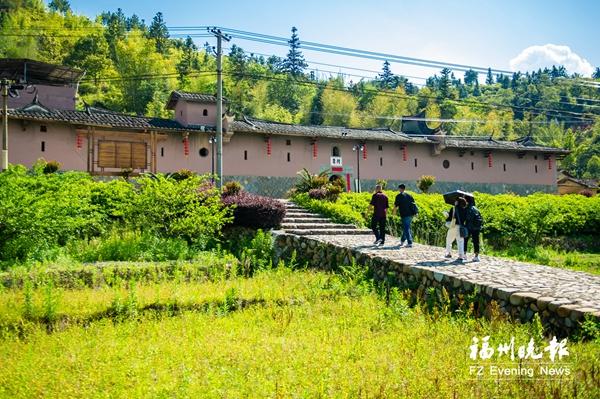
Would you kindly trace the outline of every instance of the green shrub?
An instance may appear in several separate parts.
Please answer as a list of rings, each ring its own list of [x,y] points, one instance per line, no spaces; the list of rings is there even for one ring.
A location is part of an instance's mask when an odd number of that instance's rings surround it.
[[[41,260],[54,258],[58,248],[74,238],[97,236],[104,231],[103,221],[104,217],[100,208],[92,202],[92,189],[95,184],[89,175],[77,172],[43,174],[42,170],[37,168],[30,173],[22,166],[10,166],[8,170],[0,174],[0,260]]]
[[[427,193],[429,189],[435,182],[435,177],[430,175],[423,175],[417,182],[417,186],[423,193]]]
[[[61,167],[61,163],[57,161],[48,161],[45,165],[43,169],[43,173],[45,174],[49,174],[57,172]]]
[[[196,175],[196,173],[188,169],[183,168],[167,176],[177,181],[181,181],[187,179],[188,179]]]
[[[361,214],[346,204],[340,203],[340,201],[334,203],[332,202],[318,200],[309,198],[308,194],[304,193],[305,194],[297,194],[292,200],[299,205],[322,215],[330,218],[335,222],[352,224],[361,227],[366,225],[365,220]],[[341,200],[345,194],[342,194],[340,197]]]
[[[143,177],[136,180],[138,186],[134,200],[131,221],[132,228],[145,232],[151,232],[163,237],[176,237],[181,238],[194,245],[205,245],[213,239],[219,236],[222,227],[232,221],[232,210],[228,207],[223,205],[218,190],[211,185],[206,176],[195,176],[179,181],[167,178],[163,175],[158,175],[154,177]]]
[[[240,182],[236,181],[230,181],[226,183],[225,182],[223,193],[223,195],[235,195],[242,191],[243,187]]]
[[[192,259],[197,251],[190,247],[185,239],[177,238],[166,238],[157,236],[149,232],[113,231],[109,235],[88,240],[74,241],[68,244],[67,252],[70,257],[81,262],[112,261],[159,261]]]

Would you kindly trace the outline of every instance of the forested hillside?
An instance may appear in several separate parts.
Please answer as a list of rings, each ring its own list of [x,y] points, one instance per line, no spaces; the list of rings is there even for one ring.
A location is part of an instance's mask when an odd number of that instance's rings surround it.
[[[459,77],[447,68],[430,77],[421,88],[404,77],[392,74],[388,61],[383,63],[381,72],[376,79],[351,80],[343,76],[324,77],[308,67],[301,51],[299,32],[293,27],[286,58],[259,56],[245,52],[234,39],[229,43],[224,63],[224,94],[230,99],[230,113],[290,123],[398,128],[400,116],[424,113],[432,125],[442,123],[449,134],[491,136],[498,139],[512,139],[531,134],[538,143],[570,149],[572,153],[562,161],[562,167],[578,177],[600,179],[600,68],[593,74],[595,82],[569,72],[560,66],[532,72],[494,75],[490,70],[485,79],[470,69]],[[148,23],[135,15],[127,16],[120,10],[105,12],[93,19],[73,14],[67,0],[54,0],[47,4],[39,0],[0,0],[0,56],[26,58],[72,66],[86,70],[86,74],[80,86],[80,107],[84,102],[116,111],[166,117],[170,116],[164,105],[171,90],[214,93],[216,85],[216,64],[212,47],[207,43],[200,46],[191,38],[172,37],[160,12]],[[203,16],[207,23],[211,16]]]

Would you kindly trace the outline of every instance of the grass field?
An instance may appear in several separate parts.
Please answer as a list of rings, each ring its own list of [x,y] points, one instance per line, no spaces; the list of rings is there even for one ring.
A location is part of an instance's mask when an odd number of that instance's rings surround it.
[[[600,346],[598,342],[568,343],[570,355],[561,361],[571,369],[571,376],[537,380],[514,376],[506,380],[488,377],[481,380],[470,374],[469,346],[473,337],[491,336],[495,343],[509,341],[513,335],[518,343],[526,344],[532,336],[540,340],[536,324],[519,325],[496,319],[489,321],[439,312],[425,313],[422,306],[409,307],[401,294],[395,292],[387,305],[369,282],[342,275],[277,267],[271,270],[259,272],[250,278],[210,278],[200,281],[172,280],[137,282],[123,280],[121,284],[71,289],[56,287],[50,284],[3,290],[0,294],[0,396],[8,398],[57,397],[172,397],[247,398],[327,397],[398,398],[474,397],[531,398],[564,397],[595,398],[600,396]],[[514,366],[539,365],[537,360],[515,361]]]

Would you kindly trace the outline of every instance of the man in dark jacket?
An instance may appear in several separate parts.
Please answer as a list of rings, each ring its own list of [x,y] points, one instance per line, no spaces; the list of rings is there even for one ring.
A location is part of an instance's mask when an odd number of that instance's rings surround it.
[[[411,228],[412,219],[417,214],[417,208],[413,197],[409,194],[405,192],[405,184],[399,184],[399,194],[396,196],[393,211],[394,216],[398,211],[401,218],[403,231],[401,239],[401,246],[404,245],[405,240],[407,243],[406,248],[412,247],[413,238]]]
[[[385,233],[387,210],[389,207],[387,196],[382,191],[382,185],[376,185],[375,190],[376,191],[373,195],[369,207],[374,209],[374,210],[371,222],[371,227],[375,235],[375,245],[384,245],[385,241]]]

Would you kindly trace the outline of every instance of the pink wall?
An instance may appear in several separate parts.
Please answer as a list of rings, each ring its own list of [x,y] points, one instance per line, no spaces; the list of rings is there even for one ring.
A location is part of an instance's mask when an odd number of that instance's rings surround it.
[[[75,109],[76,93],[76,87],[62,86],[58,87],[58,86],[34,85],[37,91],[39,102],[46,107],[56,109]],[[35,91],[32,89],[18,91],[20,95],[18,98],[8,98],[8,107],[13,109],[16,108],[20,108],[31,103],[35,96]]]
[[[81,150],[76,149],[76,130],[68,125],[49,124],[34,122],[27,122],[24,124],[20,121],[16,121],[10,120],[9,125],[9,163],[16,164],[23,164],[29,167],[39,159],[43,158],[48,161],[53,160],[59,161],[62,165],[62,168],[68,170],[81,170],[85,171],[87,168],[87,156],[86,151],[87,145],[87,141],[84,137]],[[47,131],[42,133],[41,126],[45,126]],[[44,151],[42,151],[42,143],[44,143]]]
[[[416,180],[426,174],[433,175],[440,181],[534,184],[552,185],[556,183],[556,170],[554,158],[552,162],[552,169],[548,170],[548,162],[539,154],[536,161],[533,154],[529,154],[520,159],[514,152],[504,152],[496,151],[492,153],[492,168],[488,167],[488,161],[481,150],[475,151],[472,156],[468,150],[461,158],[457,149],[446,149],[439,156],[432,155],[431,145],[419,144],[409,144],[407,148],[407,161],[403,161],[400,143],[380,142],[367,142],[367,160],[360,155],[360,173],[362,179],[375,179]],[[319,139],[318,144],[318,157],[313,159],[311,142],[309,138],[272,136],[271,140],[272,154],[268,157],[264,135],[244,133],[235,133],[230,142],[224,144],[224,175],[280,176],[295,176],[298,171],[305,167],[315,174],[323,167],[329,166],[333,146],[339,147],[344,166],[350,166],[356,171],[356,153],[351,149],[356,142],[327,139]],[[447,170],[442,165],[445,159],[451,163]],[[246,150],[248,159],[244,161],[244,150]],[[286,140],[291,140],[291,145],[286,145]],[[290,152],[290,163],[286,160]],[[537,174],[534,165],[538,165]],[[418,163],[415,168],[415,157]],[[379,152],[379,144],[383,148]],[[474,167],[471,171],[471,161]]]
[[[361,179],[416,180],[425,174],[434,175],[438,181],[461,182],[554,185],[556,181],[556,161],[552,157],[552,168],[548,170],[548,161],[541,155],[528,154],[520,159],[515,152],[492,152],[493,165],[489,168],[487,159],[482,150],[467,151],[461,158],[457,149],[446,149],[439,155],[432,155],[431,145],[419,144],[409,144],[407,148],[407,161],[403,161],[400,144],[387,142],[368,142],[367,147],[367,159],[360,158]],[[231,176],[258,176],[295,177],[298,171],[305,167],[314,173],[329,165],[333,146],[339,147],[344,166],[350,167],[356,173],[356,152],[352,151],[352,146],[357,142],[345,140],[319,139],[318,144],[318,156],[314,160],[310,138],[287,136],[271,136],[271,155],[267,156],[267,146],[264,135],[251,133],[236,133],[223,145],[224,161],[224,174]],[[67,125],[33,122],[9,121],[9,161],[30,166],[39,158],[61,161],[64,169],[87,170],[87,139],[83,138],[82,149],[76,149],[76,129]],[[189,136],[189,156],[184,156],[183,133],[167,133],[167,139],[157,143],[157,169],[161,172],[171,172],[184,168],[201,173],[211,173],[211,146],[208,140],[211,133],[191,132]],[[202,148],[209,150],[207,156],[202,157],[199,153]],[[446,170],[442,165],[444,160],[448,160],[450,164]],[[102,137],[102,131],[97,130],[96,137]],[[41,142],[45,142],[45,152],[41,150]],[[46,126],[46,132],[41,132],[41,126]],[[243,158],[247,150],[247,161]],[[383,167],[379,164],[383,158]],[[285,144],[290,139],[290,145]]]
[[[183,125],[186,126],[191,124],[198,125],[215,126],[216,122],[216,104],[207,103],[205,104],[202,103],[188,102],[179,99],[176,104],[174,109],[175,119]],[[204,117],[203,112],[205,109],[208,115]]]

